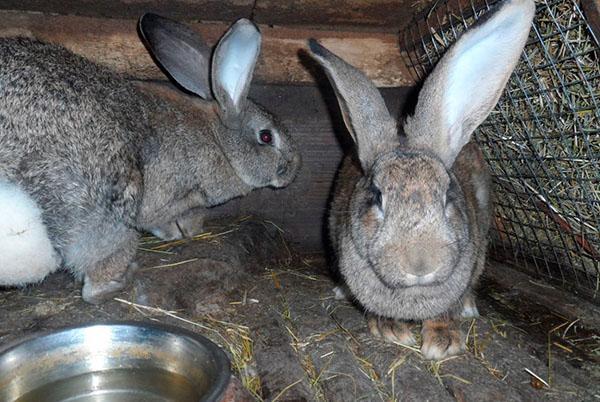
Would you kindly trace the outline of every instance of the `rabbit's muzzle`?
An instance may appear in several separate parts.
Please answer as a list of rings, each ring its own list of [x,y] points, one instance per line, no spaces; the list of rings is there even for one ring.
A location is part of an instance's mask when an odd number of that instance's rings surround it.
[[[288,165],[286,164],[282,164],[284,165],[279,166],[276,173],[277,173],[278,176],[284,176],[285,174],[288,170]]]
[[[426,285],[430,284],[436,281],[437,277],[436,274],[437,268],[435,271],[427,273],[423,275],[416,275],[408,273],[405,273],[405,277],[404,284],[405,286]]]
[[[397,263],[391,262],[387,264],[380,263],[372,264],[372,269],[380,280],[389,288],[416,286],[422,286],[431,284],[440,280],[441,269],[424,263],[410,264]]]
[[[445,280],[450,275],[457,260],[457,254],[452,245],[443,248],[437,247],[429,247],[409,242],[392,243],[383,248],[371,250],[371,267],[381,281],[389,288],[430,285]],[[435,244],[435,239],[429,239],[430,244]]]
[[[300,168],[301,164],[301,159],[300,154],[296,153],[290,160],[286,159],[282,159],[277,167],[275,180],[273,182],[273,187],[284,187],[290,184],[295,178]]]

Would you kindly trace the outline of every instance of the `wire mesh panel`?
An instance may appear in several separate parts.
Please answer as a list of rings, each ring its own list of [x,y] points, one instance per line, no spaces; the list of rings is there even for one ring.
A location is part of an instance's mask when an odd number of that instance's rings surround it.
[[[495,109],[475,134],[494,175],[495,220],[490,256],[509,261],[574,291],[599,299],[600,275],[600,76],[598,39],[588,24],[577,2],[573,0],[537,1],[536,15],[531,33],[520,61]],[[492,7],[495,1],[479,3],[474,0],[437,1],[431,10],[401,35],[411,70],[421,79],[429,72],[444,52],[462,32]]]

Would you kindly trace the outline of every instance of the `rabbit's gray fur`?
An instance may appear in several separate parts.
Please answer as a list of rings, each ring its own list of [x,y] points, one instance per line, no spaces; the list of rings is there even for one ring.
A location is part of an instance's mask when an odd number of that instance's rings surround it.
[[[337,256],[341,273],[350,290],[367,312],[384,319],[371,327],[388,339],[412,339],[404,323],[390,324],[389,320],[424,320],[422,353],[425,357],[439,359],[461,351],[460,332],[454,320],[457,316],[478,314],[470,293],[484,268],[488,231],[491,221],[490,176],[478,146],[470,141],[471,135],[496,104],[525,44],[535,9],[533,0],[509,0],[500,4],[498,9],[469,30],[448,50],[424,84],[413,116],[409,116],[403,126],[406,137],[399,137],[397,126],[378,91],[365,75],[314,41],[309,44],[314,57],[323,67],[335,90],[346,125],[356,145],[356,154],[345,158],[338,173],[329,218],[330,239]]]
[[[246,99],[249,77],[244,87],[243,98],[238,99],[239,112],[224,111],[223,90],[212,87],[216,100],[204,100],[164,84],[132,82],[59,46],[24,38],[7,38],[0,41],[0,186],[15,186],[39,208],[43,224],[60,263],[84,279],[83,298],[91,302],[99,302],[108,294],[123,287],[130,275],[140,229],[171,237],[181,236],[169,232],[176,224],[176,220],[191,208],[214,206],[244,195],[256,188],[268,186],[283,187],[291,182],[299,169],[300,157],[286,131],[277,120],[262,108]],[[18,285],[41,280],[54,266],[32,278],[25,271],[30,268],[15,266],[9,255],[0,255],[0,285]],[[273,130],[273,145],[258,144],[257,133],[263,129]],[[246,20],[235,24],[247,30],[257,29]],[[25,212],[25,218],[36,219],[34,212]],[[252,62],[246,73],[251,77],[253,66]],[[12,210],[2,210],[0,214],[12,214]],[[3,233],[0,223],[0,237],[13,233]]]
[[[371,312],[381,316],[402,319],[419,320],[434,317],[454,308],[460,313],[462,297],[472,288],[483,269],[491,209],[489,195],[490,177],[478,147],[471,142],[459,155],[453,168],[445,178],[437,168],[440,161],[433,155],[408,155],[410,160],[403,160],[408,153],[400,152],[378,159],[379,169],[387,165],[386,174],[392,173],[397,175],[391,179],[377,174],[365,178],[357,161],[351,157],[345,157],[336,184],[335,196],[331,204],[329,220],[330,235],[333,247],[338,251],[339,265],[346,282],[356,298]],[[387,215],[385,225],[378,225],[376,219],[362,202],[371,198],[370,184],[374,180],[386,183],[387,190],[395,194],[387,199],[388,208],[400,208],[406,213]],[[451,186],[455,213],[445,222],[429,218],[438,211],[432,200],[443,196],[439,193]],[[408,274],[417,275],[422,266],[440,266],[436,280],[421,287],[399,267],[405,268]],[[481,202],[477,201],[475,186],[485,195]],[[393,249],[385,250],[377,246],[383,242]],[[364,265],[365,257],[374,268],[367,269]],[[360,212],[360,220],[347,217]],[[377,234],[373,235],[368,229],[376,230]],[[382,282],[383,286],[368,286]]]

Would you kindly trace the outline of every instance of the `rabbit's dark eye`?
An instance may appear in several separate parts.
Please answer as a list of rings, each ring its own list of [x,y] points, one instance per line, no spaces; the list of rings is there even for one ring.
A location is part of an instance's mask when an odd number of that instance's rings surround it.
[[[457,186],[453,179],[451,181],[448,189],[446,192],[445,196],[443,200],[444,206],[447,207],[451,204],[453,203],[457,196]]]
[[[371,183],[370,190],[372,196],[371,201],[372,205],[376,206],[380,209],[382,209],[382,194],[378,187]]]
[[[265,129],[261,130],[260,130],[258,134],[259,138],[259,142],[262,144],[271,144],[273,140],[273,136],[271,130]]]

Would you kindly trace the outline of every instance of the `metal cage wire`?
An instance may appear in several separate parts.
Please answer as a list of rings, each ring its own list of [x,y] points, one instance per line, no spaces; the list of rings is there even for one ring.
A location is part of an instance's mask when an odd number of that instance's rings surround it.
[[[536,1],[536,14],[531,32],[520,61],[495,109],[475,133],[494,176],[495,214],[490,251],[490,257],[511,263],[571,290],[599,301],[600,273],[600,76],[598,39],[587,22],[576,0]],[[409,69],[420,79],[424,78],[447,49],[465,29],[471,25],[498,1],[449,0],[436,2],[431,10],[403,33],[401,37],[407,57]]]

